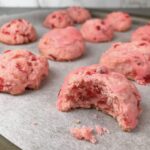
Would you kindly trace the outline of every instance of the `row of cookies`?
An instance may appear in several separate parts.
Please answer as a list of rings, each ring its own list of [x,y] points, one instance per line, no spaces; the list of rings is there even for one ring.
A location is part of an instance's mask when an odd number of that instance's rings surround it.
[[[146,29],[150,29],[150,25],[146,25],[139,28],[132,34],[132,42],[123,43],[119,42],[113,44],[111,48],[102,55],[100,59],[100,64],[84,67],[79,68],[73,71],[66,77],[61,89],[60,90],[58,96],[57,107],[59,111],[69,111],[76,108],[89,108],[93,107],[106,113],[117,119],[119,126],[125,131],[130,131],[136,127],[138,123],[138,119],[141,113],[141,107],[140,105],[141,97],[139,92],[135,86],[129,79],[135,80],[140,84],[148,84],[150,81],[150,62],[149,64],[150,57],[150,53],[149,33],[145,33]],[[84,39],[91,42],[98,42],[107,41],[112,39],[112,31],[125,31],[131,27],[131,17],[127,14],[118,12],[108,15],[107,19],[113,22],[111,25],[105,20],[95,19],[91,19],[85,22],[81,28],[81,32]],[[110,38],[106,40],[100,40],[106,37],[102,36],[105,35]],[[123,14],[124,19],[118,20],[118,18]],[[125,26],[123,26],[122,22],[124,23],[125,20]],[[114,18],[109,17],[112,15]]]
[[[100,64],[90,66],[86,67],[82,67],[71,72],[66,78],[59,93],[58,97],[57,106],[58,110],[63,111],[69,111],[76,108],[89,108],[93,107],[106,113],[112,116],[117,119],[118,123],[124,131],[130,131],[136,127],[138,122],[138,119],[141,113],[141,107],[140,105],[141,97],[139,92],[136,88],[134,84],[130,81],[128,79],[136,81],[137,83],[146,85],[150,83],[150,53],[149,32],[145,32],[150,28],[149,24],[138,28],[132,35],[132,42],[128,42],[124,43],[120,42],[114,43],[100,58]]]
[[[59,93],[57,104],[58,111],[68,111],[72,109],[81,107],[86,108],[94,107],[107,113],[117,119],[119,124],[124,131],[129,131],[136,127],[141,110],[140,103],[140,95],[133,83],[130,82],[127,78],[133,79],[142,84],[145,84],[149,82],[149,52],[148,52],[150,44],[143,39],[145,42],[141,41],[126,43],[119,43],[115,44],[104,54],[100,60],[100,66],[99,64],[87,67],[83,67],[74,71],[68,75]],[[26,88],[35,89],[39,87],[41,82],[48,74],[48,62],[46,58],[59,61],[66,61],[75,59],[81,56],[86,51],[85,41],[96,42],[102,42],[111,40],[115,31],[124,31],[129,29],[131,25],[131,18],[128,14],[121,12],[110,13],[104,20],[98,19],[90,19],[92,15],[79,15],[80,13],[85,12],[82,14],[89,14],[89,12],[79,11],[78,15],[71,15],[68,10],[78,12],[76,8],[71,8],[62,12],[54,12],[48,16],[44,22],[44,25],[53,29],[51,30],[42,37],[39,43],[39,47],[40,51],[43,56],[37,56],[25,50],[7,51],[0,55],[0,87],[1,91],[13,94],[19,94],[25,91]],[[0,30],[0,41],[7,44],[20,44],[32,42],[37,39],[37,33],[31,23],[23,19],[17,19],[3,25]],[[69,25],[86,21],[81,27],[80,31],[76,28]],[[61,24],[66,24],[65,21],[67,21],[66,16],[74,21],[67,22],[73,22],[64,28]],[[140,37],[146,35],[146,33],[140,30],[132,34],[138,34]],[[86,10],[81,8],[79,10]],[[147,24],[146,28],[150,26]],[[72,17],[75,16],[76,20]]]
[[[26,50],[20,49],[22,50],[5,50],[3,54],[0,54],[0,91],[2,92],[9,93],[15,95],[23,93],[26,89],[35,89],[39,88],[41,82],[48,74],[48,62],[46,58],[44,57],[46,54],[43,56],[38,55],[34,55],[34,54]],[[51,53],[55,52],[59,59],[67,59],[73,57],[75,58],[80,56],[83,52],[85,50],[84,45],[83,39],[80,33],[76,28],[71,27],[63,31],[63,29],[60,34],[62,36],[59,36],[59,30],[57,31],[53,31],[50,33],[50,37],[55,37],[54,40],[55,41],[51,48],[55,50]],[[28,21],[24,19],[14,19],[4,24],[0,29],[0,41],[5,44],[12,45],[25,44],[33,42],[37,40],[37,33],[33,25]],[[43,38],[40,43],[44,43],[43,44],[39,44],[39,47],[43,47],[45,51],[46,38]],[[68,52],[65,53],[67,46],[66,47],[67,42],[73,44],[68,46]],[[48,54],[51,58],[55,58],[55,56]],[[64,50],[61,48],[62,52],[60,51],[60,47],[64,46]],[[50,40],[48,38],[47,43],[49,47],[49,42]],[[70,33],[73,36],[70,40]],[[76,46],[74,48],[73,45],[74,41]],[[58,51],[56,51],[56,47],[58,47]],[[59,47],[59,44],[60,40],[61,42]],[[65,22],[66,20],[64,16]],[[81,17],[79,20],[81,21]],[[42,54],[42,50],[41,48],[41,52]],[[45,25],[45,20],[44,23]]]
[[[141,98],[139,93],[135,86],[123,75],[119,73],[112,71],[103,65],[97,65],[99,64],[86,67],[82,67],[73,71],[66,77],[64,82],[58,94],[58,98],[57,105],[58,110],[64,112],[69,111],[76,108],[89,108],[93,107],[106,113],[116,118],[119,124],[124,131],[130,131],[135,128],[138,122],[138,118],[141,112],[141,108],[140,103]],[[85,22],[81,27],[81,33],[84,39],[84,40],[92,42],[102,42],[111,40],[113,37],[113,33],[115,29],[110,25],[107,21],[99,19],[90,19]],[[128,24],[125,24],[125,26],[119,26],[117,31],[124,31],[130,28],[131,20],[129,20]],[[68,28],[62,29],[67,31],[72,30],[69,26]],[[115,13],[115,15],[120,15],[120,11],[119,13]],[[57,60],[57,57],[53,57],[54,60]],[[125,13],[123,17],[128,15]],[[54,29],[53,32],[58,30]],[[114,16],[114,13],[110,14]],[[130,17],[124,17],[130,19]],[[60,32],[60,28],[58,33],[62,33]],[[64,38],[69,39],[64,36],[63,40]]]

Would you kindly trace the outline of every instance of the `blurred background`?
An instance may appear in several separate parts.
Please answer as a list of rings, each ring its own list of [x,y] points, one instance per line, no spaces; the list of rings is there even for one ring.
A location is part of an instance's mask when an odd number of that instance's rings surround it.
[[[62,7],[74,5],[81,5],[85,7],[94,8],[145,8],[150,6],[150,0],[0,0],[0,7]]]

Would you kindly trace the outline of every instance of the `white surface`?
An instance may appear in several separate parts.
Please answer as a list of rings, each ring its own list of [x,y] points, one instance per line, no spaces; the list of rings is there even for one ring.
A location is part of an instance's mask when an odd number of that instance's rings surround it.
[[[121,33],[116,33],[116,36],[112,42],[101,43],[97,44],[87,43],[86,44],[87,51],[83,57],[77,60],[69,62],[59,62],[49,61],[50,67],[50,73],[48,78],[44,82],[40,89],[35,91],[29,90],[22,95],[14,96],[7,94],[0,93],[0,133],[24,150],[111,150],[149,150],[150,140],[150,98],[149,100],[150,87],[137,85],[138,88],[142,96],[142,105],[143,111],[140,117],[139,124],[137,128],[133,132],[129,133],[123,132],[119,127],[117,123],[114,119],[107,115],[97,111],[94,109],[78,109],[67,113],[59,112],[56,107],[57,95],[66,75],[74,68],[81,66],[89,65],[97,63],[101,54],[110,47],[111,43],[115,41],[128,41],[131,33],[135,27],[134,25],[131,30],[127,32]],[[74,123],[77,119],[81,120],[81,125],[93,126],[97,124],[105,126],[110,130],[111,134],[107,134],[106,136],[98,137],[97,138],[99,142],[94,145],[90,143],[83,141],[79,141],[75,139],[71,136],[69,132],[69,128],[73,126],[78,126]],[[39,11],[22,14],[14,16],[10,16],[0,17],[0,25],[9,20],[16,17],[21,17],[26,18],[31,21],[36,28],[38,32],[39,38],[48,30],[42,26],[42,22],[48,12]],[[15,46],[8,46],[4,44],[0,43],[0,47],[1,51],[5,49],[13,49],[24,48],[29,50],[35,53],[39,53],[37,46],[38,42],[33,42],[35,43],[30,44]],[[96,113],[99,117],[99,119],[95,119],[94,116]]]
[[[0,6],[11,7],[44,7],[61,7],[75,5],[80,5],[88,7],[102,7],[100,8],[107,7],[146,7],[150,6],[150,0],[0,0]]]

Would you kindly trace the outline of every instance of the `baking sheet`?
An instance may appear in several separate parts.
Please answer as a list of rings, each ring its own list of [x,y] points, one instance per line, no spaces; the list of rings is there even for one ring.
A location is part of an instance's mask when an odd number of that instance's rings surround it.
[[[40,89],[36,91],[27,91],[23,94],[18,96],[12,96],[8,94],[0,94],[0,133],[18,146],[24,150],[92,150],[109,150],[107,149],[116,150],[149,150],[150,140],[150,97],[149,99],[150,87],[148,86],[144,86],[136,85],[140,92],[142,96],[142,104],[143,112],[141,115],[138,127],[134,131],[130,133],[123,132],[119,127],[117,123],[114,119],[107,115],[97,111],[93,109],[79,109],[72,111],[68,113],[64,113],[57,111],[56,106],[57,94],[63,82],[64,77],[73,69],[78,67],[83,66],[89,65],[97,63],[101,54],[110,47],[111,43],[118,41],[128,41],[132,31],[138,26],[134,24],[130,31],[123,33],[117,33],[113,41],[111,42],[96,44],[86,43],[87,50],[85,55],[81,58],[77,60],[70,62],[59,62],[49,61],[50,69],[49,76],[43,83]],[[79,141],[73,138],[69,133],[69,128],[72,127],[84,125],[89,126],[93,126],[97,124],[99,124],[108,128],[111,133],[101,137],[97,137],[98,143],[94,145],[90,143],[83,141]],[[44,18],[48,13],[47,11],[36,11],[17,15],[7,16],[0,16],[0,25],[9,20],[13,18],[25,18],[32,22],[36,28],[38,32],[39,38],[48,31],[41,24]],[[38,53],[37,42],[31,44],[15,46],[8,46],[0,43],[0,50],[1,52],[6,49],[15,49],[26,48],[35,53]],[[77,125],[74,121],[79,120],[81,121],[81,125]],[[94,114],[98,115],[98,119],[95,119]]]

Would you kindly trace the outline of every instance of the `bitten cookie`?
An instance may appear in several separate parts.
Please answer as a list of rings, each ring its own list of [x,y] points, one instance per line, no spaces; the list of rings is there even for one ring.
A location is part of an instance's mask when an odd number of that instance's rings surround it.
[[[137,83],[142,84],[146,84],[150,83],[150,43],[142,41],[137,41],[139,42],[120,43],[114,43],[109,50],[108,50],[101,56],[100,60],[100,64],[104,65],[111,69],[112,70],[123,74],[128,78],[136,81]]]
[[[138,118],[140,114],[141,110],[140,105],[140,97],[139,93],[134,85],[128,80],[122,74],[110,71],[105,67],[97,64],[98,65],[87,66],[89,67],[83,67],[73,71],[67,76],[58,95],[57,107],[59,111],[68,111],[72,109],[79,108],[96,108],[97,110],[101,110],[117,119],[118,122],[122,129],[126,131],[129,131],[135,128],[138,122]]]
[[[37,38],[37,34],[35,28],[32,26],[33,25],[26,20],[24,19],[15,19],[3,25],[0,29],[0,42],[12,45],[16,45],[21,44],[30,43],[36,40]]]
[[[81,34],[79,30],[78,30],[74,27],[66,27],[68,28],[60,29],[56,29],[52,30],[44,35],[41,39],[39,43],[39,47],[41,54],[49,59],[53,60],[62,61],[66,61],[75,59],[79,57],[83,54],[85,50],[85,46],[84,41]]]
[[[42,80],[48,75],[48,64],[47,59],[41,56],[35,55],[32,53],[25,50],[8,50],[1,54],[0,55],[0,92],[10,93],[10,94],[14,95],[23,93],[25,90],[26,89],[38,89],[40,85]]]
[[[91,20],[87,20],[81,27],[81,32],[85,40],[89,41],[90,42],[103,42],[112,40],[114,33],[113,35],[113,31],[112,29],[106,21],[99,19],[89,19]]]
[[[74,7],[71,7],[67,9],[68,13],[72,19],[73,19],[74,23],[82,23],[91,18],[91,14],[90,13],[87,9],[77,6],[72,6]]]
[[[43,25],[48,28],[65,28],[65,27],[73,25],[73,21],[72,18],[71,18],[66,10],[58,10],[56,11],[55,11],[49,14],[45,19]]]
[[[137,28],[132,34],[131,40],[134,41],[140,41],[140,40],[149,42],[150,44],[150,24],[148,24]]]
[[[113,12],[107,15],[105,20],[110,24],[115,31],[124,31],[128,30],[131,26],[132,24],[132,20],[129,14],[124,12],[120,12],[121,11],[117,12]]]

